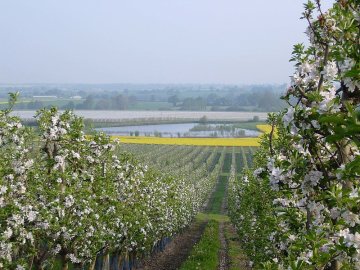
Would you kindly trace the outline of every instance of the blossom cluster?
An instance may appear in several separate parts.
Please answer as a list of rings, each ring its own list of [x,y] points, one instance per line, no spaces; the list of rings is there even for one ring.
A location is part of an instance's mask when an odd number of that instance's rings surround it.
[[[53,109],[38,111],[37,116],[39,129],[35,131],[21,125],[20,119],[12,116],[10,110],[0,111],[0,217],[0,269],[40,269],[61,263],[64,267],[69,264],[79,267],[92,267],[99,256],[118,255],[122,257],[141,256],[150,253],[157,242],[176,233],[190,223],[197,212],[202,208],[215,184],[220,165],[208,172],[209,163],[215,161],[215,153],[209,156],[206,164],[200,158],[193,156],[193,160],[186,159],[179,168],[173,166],[174,173],[162,173],[137,161],[130,155],[121,151],[121,147],[107,136],[99,132],[85,137],[83,121],[70,111],[61,113]]]
[[[290,106],[283,112],[269,116],[269,123],[277,130],[265,136],[255,161],[254,171],[249,171],[240,179],[232,182],[232,218],[245,243],[247,253],[256,266],[263,269],[360,269],[360,218],[360,192],[360,141],[359,106],[360,100],[359,1],[336,1],[331,9],[323,12],[320,1],[308,1],[305,5],[304,17],[309,23],[308,33],[311,45],[306,49],[303,44],[295,45],[292,59],[296,64],[296,69],[284,99]],[[257,204],[261,204],[261,210]]]

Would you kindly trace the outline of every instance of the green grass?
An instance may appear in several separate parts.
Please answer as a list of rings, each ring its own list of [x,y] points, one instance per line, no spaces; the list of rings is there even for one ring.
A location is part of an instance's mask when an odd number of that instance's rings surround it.
[[[255,126],[265,124],[265,122],[254,122],[250,121],[248,122],[240,122],[233,125],[237,128],[238,128],[254,130],[257,130],[258,132],[258,128]]]
[[[226,153],[223,166],[222,171],[224,173],[229,173],[231,168],[232,160],[232,153]]]
[[[59,258],[55,260],[53,264],[48,266],[46,269],[53,270],[62,270],[63,268],[63,266],[61,261]],[[69,262],[68,265],[68,270],[73,270],[77,269],[73,264]],[[33,265],[32,270],[37,270],[39,269],[34,266]]]
[[[210,220],[206,228],[203,235],[199,242],[195,245],[189,257],[183,264],[179,270],[208,270],[217,269],[219,262],[218,256],[218,252],[221,246],[219,235],[219,223],[214,220]]]
[[[207,213],[198,213],[196,217],[196,220],[200,221],[204,221],[213,220],[219,222],[226,222],[230,221],[229,217],[226,215],[217,214]]]
[[[243,157],[242,158],[242,153],[235,153],[236,169],[236,173],[239,174],[241,173],[243,169],[244,163],[242,159]]]
[[[67,105],[70,101],[74,103],[75,105],[79,104],[83,102],[83,100],[66,99],[58,99],[60,100],[42,101],[45,107],[46,106],[50,106],[60,107],[60,108],[65,105]]]
[[[226,222],[225,224],[224,231],[225,235],[228,245],[229,267],[229,270],[234,270],[243,269],[245,270],[250,268],[247,265],[247,261],[248,261],[241,247],[241,244],[237,234],[235,230],[230,223],[231,222]]]
[[[44,107],[49,106],[53,106],[61,108],[62,106],[66,105],[70,102],[72,102],[76,105],[81,103],[84,101],[82,100],[72,99],[68,98],[66,99],[62,99],[58,98],[60,99],[21,99],[16,102],[16,104],[26,104],[33,102],[42,102],[42,103]],[[0,104],[1,108],[5,108],[8,104],[8,101],[6,100],[0,100]],[[15,107],[16,109],[16,105],[15,104]]]
[[[159,102],[143,101],[139,101],[135,103],[131,105],[130,104],[128,110],[174,110],[175,108],[171,103],[167,102]]]
[[[209,203],[210,206],[207,212],[209,213],[216,214],[221,214],[221,209],[224,196],[226,191],[227,177],[228,176],[222,175],[220,177],[219,175],[219,180],[215,190],[214,193],[213,193]]]

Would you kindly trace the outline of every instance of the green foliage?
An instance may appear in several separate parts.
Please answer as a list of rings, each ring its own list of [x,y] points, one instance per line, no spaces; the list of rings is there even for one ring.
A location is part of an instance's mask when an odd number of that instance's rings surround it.
[[[218,256],[218,252],[221,246],[219,236],[219,224],[217,221],[211,220],[206,227],[204,232],[200,240],[193,248],[189,257],[183,264],[179,270],[192,270],[196,269],[203,270],[208,270],[217,269],[219,263]]]
[[[229,205],[231,218],[237,229],[245,251],[256,269],[360,269],[360,226],[359,135],[360,131],[359,118],[360,89],[359,66],[360,54],[358,42],[360,26],[359,1],[336,1],[330,10],[323,12],[320,1],[308,1],[302,17],[310,23],[307,32],[311,43],[307,48],[302,44],[295,45],[291,61],[295,62],[296,71],[292,77],[292,82],[284,98],[289,103],[289,108],[282,112],[269,115],[269,124],[274,127],[273,132],[264,136],[259,150],[254,159],[254,169],[245,172],[240,179],[235,179],[233,172],[231,178]]]
[[[75,268],[91,265],[100,253],[128,256],[140,257],[151,252],[155,243],[178,232],[189,224],[207,199],[222,164],[215,166],[215,171],[207,172],[204,165],[194,172],[196,181],[181,174],[175,176],[163,174],[136,161],[133,156],[118,150],[119,145],[104,134],[95,132],[88,136],[84,135],[84,122],[70,111],[59,113],[56,108],[38,110],[36,117],[39,128],[37,132],[22,126],[19,118],[10,115],[10,109],[0,113],[0,264],[1,269],[42,268],[53,269],[57,264],[64,268],[72,264]],[[206,176],[200,179],[195,172],[206,172]],[[17,96],[13,95],[11,99],[12,104]],[[195,166],[198,162],[190,165]]]

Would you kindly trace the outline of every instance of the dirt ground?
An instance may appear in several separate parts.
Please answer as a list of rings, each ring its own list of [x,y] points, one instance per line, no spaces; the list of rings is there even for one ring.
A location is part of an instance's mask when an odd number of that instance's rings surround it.
[[[219,227],[219,237],[221,244],[221,248],[219,251],[219,263],[218,270],[225,270],[229,269],[229,262],[228,249],[228,245],[227,238],[226,240],[224,229],[225,231],[225,226],[224,222],[220,222]],[[221,214],[226,215],[227,213],[227,190],[228,184],[226,187],[226,191],[224,195],[221,207]]]
[[[187,258],[191,251],[193,247],[200,239],[206,226],[206,222],[194,222],[191,226],[182,233],[175,236],[173,240],[166,247],[164,251],[156,254],[152,257],[144,260],[141,267],[137,268],[139,270],[174,270],[179,269],[182,264]]]
[[[219,263],[218,270],[225,270],[229,269],[228,247],[228,245],[227,241],[225,237],[224,228],[224,222],[221,222],[219,225],[219,236],[221,244],[221,248],[219,251]]]

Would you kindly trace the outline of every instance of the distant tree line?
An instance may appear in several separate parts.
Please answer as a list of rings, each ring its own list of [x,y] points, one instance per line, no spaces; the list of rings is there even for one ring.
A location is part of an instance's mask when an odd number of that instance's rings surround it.
[[[208,95],[205,97],[197,96],[199,97],[188,97],[181,100],[177,95],[173,95],[168,98],[168,102],[172,103],[173,106],[181,110],[196,110],[201,111],[209,109],[215,111],[277,111],[285,107],[285,102],[280,99],[281,94],[279,92],[268,90],[261,91],[250,91],[243,93],[235,95],[230,94],[225,96],[218,94],[213,93]]]
[[[35,110],[43,108],[49,108],[54,105],[58,106],[61,109],[68,109],[91,110],[126,110],[130,107],[128,106],[136,103],[136,98],[132,96],[128,96],[120,94],[117,95],[111,96],[97,97],[93,95],[88,95],[85,100],[81,101],[70,101],[65,104],[59,104],[57,100],[52,101],[34,100],[35,101],[20,102],[16,104],[15,109],[22,110]]]
[[[233,87],[229,86],[221,88],[211,87],[205,90],[194,88],[184,86],[182,90],[177,89],[173,91],[160,89],[144,90],[139,89],[135,90],[103,90],[104,85],[94,89],[94,86],[85,91],[86,88],[75,85],[66,90],[53,87],[41,86],[32,86],[21,91],[21,97],[24,101],[17,104],[15,109],[23,109],[34,110],[46,107],[56,106],[61,109],[98,110],[122,110],[133,109],[134,107],[161,110],[167,109],[174,110],[201,111],[209,110],[216,111],[277,111],[285,107],[285,103],[279,98],[286,88],[285,85],[256,85],[244,87]],[[0,88],[0,98],[13,88]],[[56,96],[55,100],[45,100],[40,98],[36,98],[36,96]],[[81,89],[71,91],[72,87],[78,87]]]
[[[92,95],[87,96],[83,103],[77,105],[75,109],[83,109],[87,110],[91,109],[96,110],[124,110],[128,109],[128,107],[136,102],[136,98],[135,97],[118,94],[118,95],[107,97],[97,98]]]

